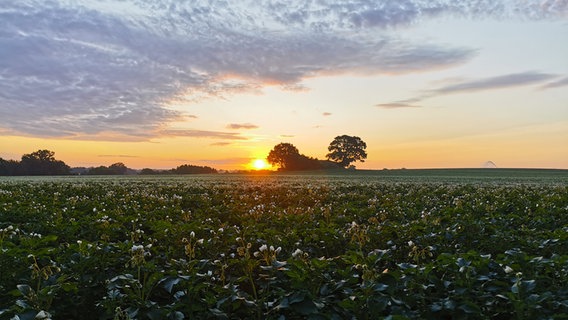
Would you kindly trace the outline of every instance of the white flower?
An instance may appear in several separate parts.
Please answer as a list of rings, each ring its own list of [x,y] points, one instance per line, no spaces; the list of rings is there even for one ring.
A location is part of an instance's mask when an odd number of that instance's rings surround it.
[[[267,250],[268,248],[266,244],[263,244],[259,249],[261,252]]]
[[[292,257],[297,258],[299,256],[303,255],[303,251],[298,248],[299,249],[297,249],[292,253]]]
[[[77,244],[80,245],[82,244],[82,241],[81,240],[77,240]]]
[[[281,247],[277,247],[275,251],[276,255],[277,254],[281,251]]]
[[[190,237],[193,238],[195,237],[195,234],[193,230],[190,234]]]
[[[408,241],[408,245],[409,247],[413,247],[414,245],[413,241]]]
[[[508,274],[514,272],[514,271],[511,267],[507,266],[504,268],[504,271]]]
[[[203,244],[204,240],[205,239],[200,239],[196,241],[198,242],[196,243]]]
[[[48,320],[52,317],[50,313],[47,312],[42,310],[36,314],[35,319],[44,319]]]

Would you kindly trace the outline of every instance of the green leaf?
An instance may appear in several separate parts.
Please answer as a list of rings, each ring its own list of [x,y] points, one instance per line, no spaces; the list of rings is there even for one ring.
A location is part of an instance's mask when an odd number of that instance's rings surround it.
[[[479,314],[481,313],[481,309],[478,306],[471,302],[465,302],[465,303],[459,306],[458,309],[460,309],[464,311],[465,313],[470,314]]]
[[[534,280],[524,280],[526,281],[522,281],[521,284],[524,292],[529,292],[533,291],[536,287],[536,281]]]
[[[292,305],[290,307],[299,313],[306,316],[312,314],[317,313],[318,309],[316,305],[313,301],[306,299]]]
[[[389,285],[383,283],[379,283],[373,286],[373,290],[376,292],[381,292],[386,291],[389,287]]]
[[[37,313],[36,311],[30,311],[20,314],[18,314],[16,319],[23,320],[35,320]]]
[[[304,301],[306,294],[303,292],[296,292],[289,296],[288,299],[290,304],[293,304],[298,303]]]
[[[18,290],[23,296],[29,296],[30,293],[34,291],[33,290],[29,285],[24,284],[20,284],[16,286]]]
[[[510,290],[514,293],[517,294],[520,292],[519,286],[519,282],[515,282],[517,283],[513,284]]]
[[[383,312],[388,306],[389,301],[389,297],[385,296],[381,296],[379,297],[372,297],[367,300],[367,304],[369,307],[369,311],[373,314],[379,314]]]
[[[413,264],[407,263],[401,263],[396,265],[403,270],[412,269],[418,268],[416,267],[418,266]]]
[[[461,268],[469,266],[471,263],[471,262],[464,259],[460,257],[459,259],[458,257],[456,264],[457,262],[457,265]]]
[[[288,298],[283,298],[279,304],[274,308],[277,310],[285,309],[289,308],[289,302]]]
[[[220,310],[216,308],[209,309],[209,311],[216,317],[222,319],[228,319],[228,318],[227,314],[226,314]],[[182,318],[173,318],[171,319],[179,320],[184,319],[183,316],[183,314],[181,314]],[[181,312],[177,312],[175,313],[179,313]]]
[[[168,293],[172,293],[173,287],[177,284],[182,280],[180,277],[168,277],[166,278],[161,280],[162,285],[164,288]]]

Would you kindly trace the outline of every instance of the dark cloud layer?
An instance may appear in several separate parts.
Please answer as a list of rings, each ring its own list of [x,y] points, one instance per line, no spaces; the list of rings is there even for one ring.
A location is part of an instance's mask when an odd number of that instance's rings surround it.
[[[301,81],[306,78],[321,75],[349,73],[371,74],[416,72],[446,67],[468,61],[476,52],[466,48],[443,46],[427,42],[415,43],[392,37],[382,30],[408,25],[429,17],[445,14],[473,17],[518,17],[534,19],[565,17],[568,5],[565,1],[524,1],[520,4],[497,4],[488,0],[454,1],[422,1],[414,0],[386,1],[356,0],[333,3],[294,1],[219,1],[135,0],[117,1],[112,5],[94,1],[64,1],[20,0],[5,1],[0,9],[0,130],[7,133],[34,136],[80,138],[84,137],[135,140],[147,140],[160,135],[174,135],[204,137],[219,139],[236,139],[233,134],[190,130],[180,131],[166,129],[170,122],[195,117],[166,108],[169,102],[201,96],[221,96],[228,93],[260,89],[264,84],[279,85],[285,88],[303,88]]]

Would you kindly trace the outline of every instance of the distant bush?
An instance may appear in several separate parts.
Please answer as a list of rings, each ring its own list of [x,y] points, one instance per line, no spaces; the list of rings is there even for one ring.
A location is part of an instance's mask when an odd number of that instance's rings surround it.
[[[172,172],[176,174],[210,174],[217,173],[217,170],[213,168],[206,166],[198,166],[185,164],[185,165],[178,166],[176,169],[172,169]]]

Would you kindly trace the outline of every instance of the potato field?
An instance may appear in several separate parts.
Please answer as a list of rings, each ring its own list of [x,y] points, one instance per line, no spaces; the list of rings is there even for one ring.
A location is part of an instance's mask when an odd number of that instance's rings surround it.
[[[92,177],[10,178],[0,179],[0,319],[545,319],[568,319],[568,184],[566,179],[487,179],[345,175],[220,175],[101,178]]]

